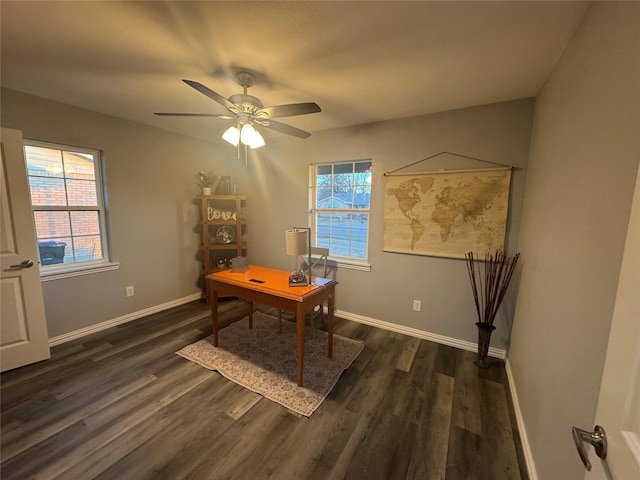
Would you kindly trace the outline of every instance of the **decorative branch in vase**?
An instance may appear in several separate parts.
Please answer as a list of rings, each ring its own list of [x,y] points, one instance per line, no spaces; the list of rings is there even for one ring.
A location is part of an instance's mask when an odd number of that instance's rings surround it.
[[[488,254],[482,259],[476,254],[469,252],[465,255],[466,262],[477,312],[478,318],[476,325],[478,329],[478,358],[475,364],[483,368],[489,368],[487,357],[491,334],[496,328],[493,324],[499,308],[507,291],[519,258],[519,252],[512,257],[505,256],[504,252],[496,251],[495,254]]]

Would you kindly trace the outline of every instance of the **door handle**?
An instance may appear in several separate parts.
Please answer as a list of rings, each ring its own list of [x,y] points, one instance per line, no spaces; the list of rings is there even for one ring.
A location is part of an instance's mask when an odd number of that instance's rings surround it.
[[[34,262],[30,260],[25,260],[20,263],[21,264],[11,265],[10,268],[15,269],[31,268],[34,264]]]
[[[584,442],[591,444],[594,448],[597,456],[602,459],[606,459],[607,449],[607,440],[605,431],[601,426],[596,425],[593,432],[588,432],[576,427],[572,427],[572,436],[579,455],[585,467],[590,472],[592,467],[584,448]]]

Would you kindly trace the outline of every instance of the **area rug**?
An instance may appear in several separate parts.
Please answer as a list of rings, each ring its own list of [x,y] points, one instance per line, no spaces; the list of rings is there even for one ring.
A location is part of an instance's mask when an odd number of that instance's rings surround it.
[[[305,333],[303,387],[297,386],[296,333],[296,323],[283,320],[281,332],[278,319],[256,311],[253,318],[253,328],[249,330],[247,317],[219,331],[219,347],[212,346],[212,335],[183,348],[177,354],[210,370],[215,370],[228,379],[269,399],[301,415],[310,416],[320,405],[335,385],[343,371],[349,367],[363,349],[364,341],[333,335],[333,358],[327,358],[328,341],[326,332],[307,327]]]

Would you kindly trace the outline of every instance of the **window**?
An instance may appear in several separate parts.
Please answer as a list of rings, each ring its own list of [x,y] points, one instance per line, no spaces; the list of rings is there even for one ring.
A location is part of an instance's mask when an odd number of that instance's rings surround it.
[[[32,207],[42,273],[94,266],[108,262],[106,236],[104,198],[99,151],[31,141],[25,141],[25,155]]]
[[[371,160],[356,161],[313,165],[311,178],[312,220],[316,246],[329,248],[331,257],[362,262],[368,260],[368,240],[371,191]]]

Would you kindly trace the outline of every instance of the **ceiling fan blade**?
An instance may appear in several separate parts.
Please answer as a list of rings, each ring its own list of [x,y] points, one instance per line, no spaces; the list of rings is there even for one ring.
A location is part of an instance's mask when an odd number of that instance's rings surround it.
[[[265,122],[260,122],[260,125],[282,133],[294,136],[301,138],[307,138],[312,135],[310,133],[289,125],[274,121],[269,119],[264,121]]]
[[[155,115],[162,116],[173,116],[196,117],[212,117],[226,119],[233,119],[236,117],[227,115],[219,114],[197,113],[188,113],[166,112],[156,112]]]
[[[266,113],[271,118],[294,116],[320,112],[321,108],[314,102],[308,102],[304,103],[300,103],[266,107],[261,109],[256,112],[256,116],[260,116],[262,113]]]
[[[232,111],[237,108],[233,103],[226,98],[198,82],[190,80],[184,79],[183,78],[183,82],[190,86],[211,99],[224,106],[228,109]]]

